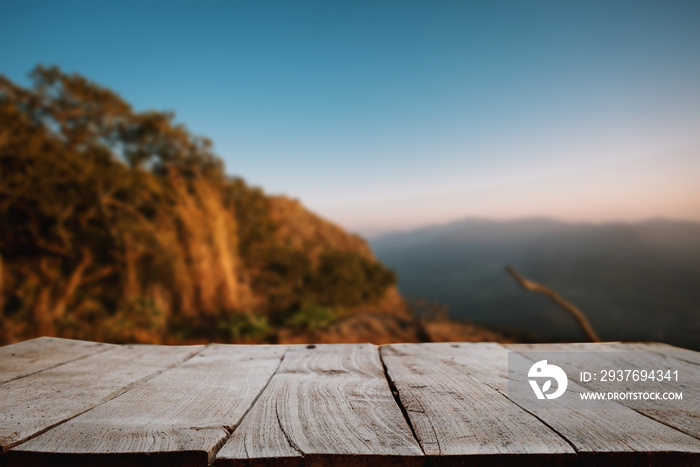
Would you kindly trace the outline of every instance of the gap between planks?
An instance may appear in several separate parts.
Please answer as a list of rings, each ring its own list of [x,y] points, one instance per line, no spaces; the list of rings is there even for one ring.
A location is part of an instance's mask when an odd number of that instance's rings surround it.
[[[0,384],[4,384],[89,357],[119,347],[118,345],[52,337],[41,337],[11,345],[0,347]]]
[[[219,452],[226,444],[241,426],[247,421],[247,417],[258,401],[265,393],[273,379],[278,373],[290,349],[297,348],[315,349],[317,345],[309,344],[301,344],[297,345],[287,345],[276,368],[248,408],[241,417],[238,423],[229,431],[228,435],[215,446],[209,458],[209,466],[213,466]],[[421,457],[426,455],[416,434],[413,426],[404,406],[401,402],[397,392],[393,386],[380,352],[380,346],[367,343],[366,345],[373,347],[381,364],[385,381],[388,389],[392,395],[394,400],[401,412],[405,421],[410,429],[413,439],[421,452]],[[286,431],[283,426],[278,413],[277,420],[280,430],[291,448],[297,452],[302,460],[307,458],[313,463],[315,457],[319,454],[311,453],[306,453],[299,448],[294,440]],[[341,455],[337,455],[337,460],[342,463],[342,460],[348,456]],[[355,461],[351,455],[347,460],[351,463]],[[245,442],[243,446],[245,449]],[[275,459],[268,459],[272,461]]]
[[[616,365],[629,369],[662,368],[665,362],[673,363],[673,368],[680,370],[683,377],[681,390],[690,395],[690,400],[700,395],[697,386],[700,380],[693,369],[700,364],[699,353],[665,344],[653,343],[634,343],[630,344],[614,343],[582,343],[574,345],[568,344],[509,344],[504,347],[530,360],[540,358],[536,352],[561,352],[572,357],[580,352],[588,352],[601,355],[598,360],[589,355],[586,360],[587,364],[583,366],[579,358],[567,363],[577,371],[589,369],[593,361],[597,361],[599,366],[612,369]],[[658,423],[700,440],[700,425],[695,411],[689,411],[682,406],[675,410],[664,407],[646,407],[642,404],[636,404],[623,399],[620,404]],[[595,391],[605,391],[604,384],[594,381],[578,383],[585,389]],[[612,355],[621,356],[613,359]],[[607,365],[601,365],[604,361]]]
[[[285,346],[285,349],[276,367],[265,384],[245,411],[236,425],[232,429],[226,428],[228,435],[217,444],[209,459],[209,465],[213,462],[220,450],[243,423],[250,412],[267,389],[273,378],[277,375],[289,349],[296,346]],[[49,430],[122,395],[132,389],[184,363],[202,352],[207,346],[205,346],[183,360],[142,378],[125,387],[121,391],[110,398],[82,412],[47,428],[39,433],[35,434],[28,439],[33,438]],[[386,346],[372,346],[377,353],[382,366],[386,384],[411,431],[412,436],[421,450],[425,454],[424,447],[417,436],[415,428],[390,376],[381,348]],[[510,399],[496,388],[487,383],[483,383],[494,389],[511,402],[515,403],[521,409],[537,419],[549,428],[552,432],[560,437],[573,448],[578,456],[579,452],[571,441],[565,436],[539,417]],[[34,372],[34,374],[87,357],[87,355]],[[514,351],[508,347],[496,344],[506,350]],[[20,379],[31,374],[26,374],[14,379]],[[664,424],[658,420],[653,420],[659,423]],[[108,348],[100,351],[112,350]],[[695,362],[687,362],[696,364]]]
[[[62,414],[58,412],[53,416],[57,419],[42,426],[37,419],[35,428],[24,428],[29,431],[24,434],[3,434],[0,438],[2,444],[0,451],[4,455],[10,450],[25,443],[94,409],[101,406],[173,368],[189,360],[203,351],[207,346],[194,346],[191,352],[187,354],[181,360],[176,357],[172,358],[174,361],[156,370],[128,383],[121,387],[117,386],[110,393],[108,385],[102,390],[107,394],[101,399],[96,399],[94,404],[86,408],[80,407]],[[117,354],[119,352],[125,352],[138,347],[144,348],[148,346],[116,345],[103,352],[93,354],[38,371],[26,377],[38,377],[49,374],[52,370],[56,370],[84,359],[99,355]],[[6,389],[9,384],[28,381],[23,376],[0,386]],[[183,352],[187,349],[183,348]]]
[[[270,376],[265,384],[248,407],[240,418],[237,424],[232,428],[225,428],[229,434],[219,442],[213,449],[208,461],[209,466],[213,465],[216,456],[233,434],[238,427],[242,424],[248,414],[255,405],[269,385],[272,379],[278,371],[286,355],[289,346],[285,346],[284,351],[277,366],[274,371]]]
[[[391,360],[386,361],[390,376],[397,371],[397,386],[401,386],[401,399],[407,406],[410,417],[415,418],[416,432],[428,442],[426,446],[443,455],[444,446],[439,445],[439,436],[430,433],[430,424],[423,422],[424,417],[429,422],[431,417],[423,414],[421,399],[425,397],[418,395],[426,386],[414,386],[418,393],[414,394],[413,386],[418,383],[406,379],[408,373],[402,375],[400,368],[405,365],[394,359],[420,355],[428,360],[439,357],[438,361],[443,360],[453,360],[451,364],[463,367],[461,371],[467,370],[464,377],[475,371],[480,375],[475,381],[490,387],[521,410],[536,419],[545,426],[551,433],[567,443],[580,462],[596,464],[602,462],[613,466],[622,461],[643,464],[653,459],[667,461],[674,459],[689,465],[696,465],[699,445],[696,440],[676,428],[669,427],[657,420],[653,420],[627,408],[619,407],[620,412],[614,412],[626,420],[635,422],[643,429],[640,435],[646,434],[647,440],[651,434],[659,430],[659,443],[656,450],[648,450],[638,442],[628,446],[622,439],[617,442],[605,435],[613,435],[617,432],[615,427],[607,422],[599,423],[590,417],[585,417],[580,427],[577,421],[553,418],[552,413],[544,412],[540,415],[528,410],[507,395],[505,375],[491,374],[497,368],[508,363],[504,360],[510,348],[496,344],[480,344],[491,346],[492,350],[500,349],[500,356],[495,360],[491,358],[471,359],[467,369],[460,360],[467,358],[469,353],[475,356],[476,347],[472,347],[473,351],[466,353],[452,351],[452,347],[457,347],[461,344],[435,344],[383,346],[381,356]],[[566,433],[583,436],[569,439]],[[589,434],[585,428],[586,422],[593,431]],[[407,369],[412,375],[413,371],[409,363]],[[550,351],[555,347],[544,346]],[[464,379],[464,385],[472,379]],[[466,346],[475,346],[476,344],[462,344]],[[439,388],[436,385],[430,393]],[[404,348],[396,354],[395,350]],[[522,455],[518,453],[517,457],[522,459]],[[695,354],[689,354],[689,359]],[[404,389],[409,390],[404,395]]]
[[[406,408],[401,401],[399,392],[391,378],[388,369],[381,351],[381,346],[377,346],[376,350],[377,350],[387,383],[396,403],[399,407],[404,418],[409,427],[414,438],[424,455],[426,454],[423,446],[418,437],[415,429]]]
[[[212,344],[201,348],[196,353],[116,397],[87,411],[47,433],[20,445],[8,453],[11,465],[51,465],[55,462],[63,462],[67,465],[91,465],[95,463],[116,465],[208,465],[220,447],[260,395],[279,365],[286,346],[233,346]],[[217,400],[217,394],[226,388],[225,403],[216,410],[210,410],[212,402]],[[86,428],[101,434],[98,438],[88,438],[81,436]],[[240,377],[243,384],[232,384]],[[143,402],[141,410],[133,412]],[[235,373],[238,368],[244,373]]]
[[[291,345],[268,386],[251,410],[236,428],[225,445],[216,455],[215,465],[256,465],[267,462],[283,463],[287,465],[325,465],[329,462],[342,465],[423,465],[424,454],[401,411],[401,405],[397,403],[383,369],[378,347],[371,344]],[[290,394],[294,394],[294,399],[287,399]]]

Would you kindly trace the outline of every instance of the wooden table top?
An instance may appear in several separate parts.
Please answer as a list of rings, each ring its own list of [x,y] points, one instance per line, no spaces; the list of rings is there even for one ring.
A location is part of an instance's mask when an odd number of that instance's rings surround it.
[[[363,465],[700,465],[700,353],[660,344],[551,344],[441,343],[376,346],[369,344],[325,344],[292,346],[211,344],[206,346],[115,345],[53,338],[40,338],[0,348],[0,465]],[[605,391],[606,383],[596,380],[582,382],[575,375],[589,368],[590,352],[600,352],[607,368],[679,370],[683,401],[674,408],[642,407],[632,401],[609,401],[601,409],[591,410],[562,404],[541,408],[524,405],[509,388],[508,363],[518,359],[534,364],[533,351],[578,353],[567,362],[568,392]]]

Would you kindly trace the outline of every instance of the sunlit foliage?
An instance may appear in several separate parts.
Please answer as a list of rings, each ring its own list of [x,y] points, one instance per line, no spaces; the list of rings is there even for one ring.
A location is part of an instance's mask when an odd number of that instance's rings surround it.
[[[40,335],[111,341],[172,342],[199,340],[259,340],[269,338],[271,326],[285,323],[284,317],[310,306],[353,307],[378,300],[395,280],[393,273],[372,259],[351,250],[338,250],[326,245],[320,260],[306,250],[282,241],[269,211],[270,200],[261,190],[247,186],[242,179],[227,177],[207,138],[194,137],[167,112],[138,112],[114,93],[77,75],[64,74],[57,68],[37,67],[32,73],[33,87],[25,89],[0,76],[0,342],[9,342]]]

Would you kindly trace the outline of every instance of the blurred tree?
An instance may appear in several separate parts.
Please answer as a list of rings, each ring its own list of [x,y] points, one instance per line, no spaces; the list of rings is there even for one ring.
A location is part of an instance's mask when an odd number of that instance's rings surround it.
[[[211,153],[209,140],[191,137],[182,125],[174,125],[172,114],[155,112],[136,113],[117,95],[88,81],[79,75],[65,75],[59,69],[38,66],[31,75],[34,84],[32,90],[25,90],[0,76],[0,218],[6,227],[0,234],[0,251],[6,263],[6,278],[4,316],[12,319],[14,331],[3,329],[4,334],[25,333],[32,324],[37,335],[53,335],[60,333],[68,305],[87,322],[98,320],[137,297],[155,292],[149,276],[157,276],[163,287],[175,285],[177,265],[173,263],[176,239],[163,226],[187,228],[186,219],[176,219],[175,211],[182,202],[183,181],[190,184],[184,191],[196,189],[196,179],[223,181],[222,163]]]
[[[31,74],[33,86],[25,90],[0,75],[0,226],[0,341],[7,342],[38,335],[55,335],[96,340],[157,342],[176,339],[211,339],[221,335],[222,322],[226,330],[224,338],[267,334],[267,321],[250,317],[252,313],[284,314],[314,304],[333,307],[352,306],[378,299],[395,280],[392,272],[353,251],[327,251],[318,262],[307,252],[281,241],[269,212],[269,200],[261,190],[247,186],[243,180],[227,178],[207,139],[194,137],[167,112],[136,112],[116,94],[76,75],[38,66]]]

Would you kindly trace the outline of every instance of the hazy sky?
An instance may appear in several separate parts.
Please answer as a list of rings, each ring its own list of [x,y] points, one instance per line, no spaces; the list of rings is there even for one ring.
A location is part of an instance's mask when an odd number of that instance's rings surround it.
[[[543,215],[572,220],[636,220],[655,216],[700,220],[700,1],[425,1],[282,1],[175,2],[19,1],[5,3],[0,16],[0,72],[17,82],[27,84],[26,74],[38,63],[55,64],[114,89],[138,109],[173,110],[193,133],[211,137],[230,174],[240,175],[271,193],[288,194],[329,219],[366,235],[470,216],[502,218]]]

